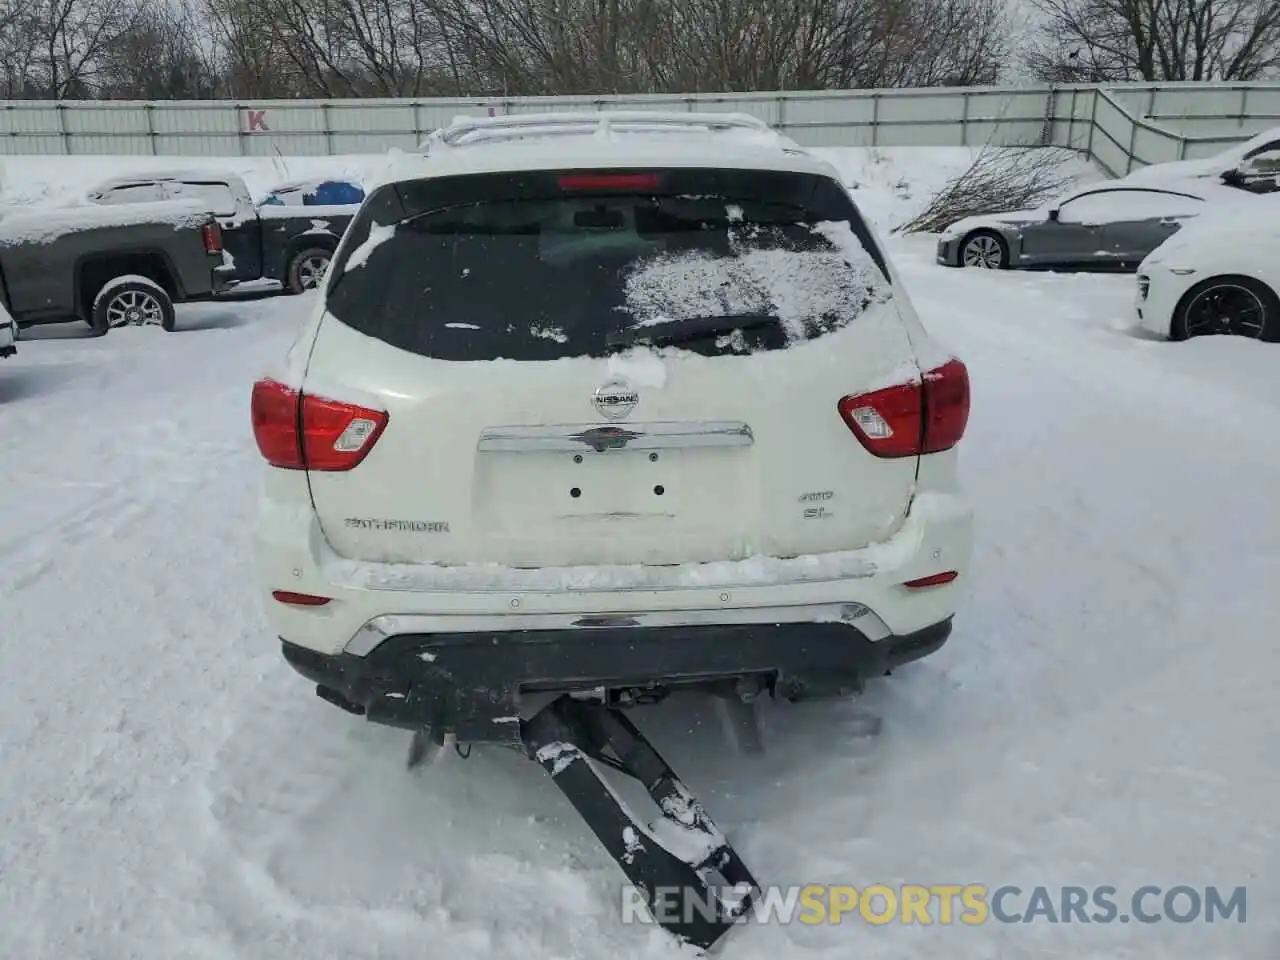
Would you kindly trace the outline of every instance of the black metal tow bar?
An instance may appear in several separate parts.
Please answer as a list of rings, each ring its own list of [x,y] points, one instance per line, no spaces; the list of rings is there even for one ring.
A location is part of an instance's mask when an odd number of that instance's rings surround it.
[[[522,741],[527,756],[542,765],[615,860],[643,900],[653,919],[674,936],[703,950],[712,946],[744,915],[761,891],[753,876],[697,800],[630,720],[606,705],[563,696],[522,724]],[[661,819],[647,826],[638,821],[603,778],[599,766],[615,769],[639,781],[662,813]],[[671,910],[672,899],[680,908]]]

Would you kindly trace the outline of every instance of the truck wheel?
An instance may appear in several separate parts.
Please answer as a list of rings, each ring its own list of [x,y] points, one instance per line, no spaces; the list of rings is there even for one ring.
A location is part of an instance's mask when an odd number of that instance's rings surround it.
[[[143,279],[120,279],[107,282],[95,299],[92,312],[91,326],[97,335],[102,335],[115,327],[157,325],[170,332],[175,329],[175,309],[171,298],[163,288],[153,282]]]
[[[326,272],[332,258],[332,251],[325,248],[315,247],[300,250],[291,258],[286,275],[286,286],[291,293],[297,294],[317,288],[323,281]]]

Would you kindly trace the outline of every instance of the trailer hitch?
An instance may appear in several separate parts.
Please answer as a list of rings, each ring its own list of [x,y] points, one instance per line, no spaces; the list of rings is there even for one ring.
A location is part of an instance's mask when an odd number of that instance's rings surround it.
[[[761,891],[753,876],[697,800],[630,720],[604,705],[562,696],[521,724],[525,754],[540,764],[591,828],[639,894],[653,919],[671,934],[703,951],[713,945],[744,915]],[[639,781],[662,812],[660,820],[643,825],[603,778],[601,766],[615,769]]]

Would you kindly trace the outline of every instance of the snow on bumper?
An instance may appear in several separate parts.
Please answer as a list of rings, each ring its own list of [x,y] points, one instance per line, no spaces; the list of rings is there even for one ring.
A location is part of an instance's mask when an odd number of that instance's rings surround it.
[[[963,497],[954,493],[918,494],[902,526],[892,538],[862,550],[788,559],[753,557],[742,561],[660,567],[618,567],[515,569],[497,566],[445,567],[354,562],[337,557],[328,545],[311,510],[282,505],[299,502],[291,496],[271,499],[272,484],[306,483],[304,477],[275,474],[269,482],[258,528],[257,558],[265,608],[272,629],[283,641],[330,656],[368,646],[368,626],[377,620],[385,632],[396,617],[411,617],[416,633],[458,633],[544,629],[591,616],[645,615],[669,625],[777,623],[779,618],[818,621],[838,617],[843,604],[860,604],[870,609],[891,635],[907,635],[943,621],[954,615],[972,550],[972,512]],[[332,598],[326,605],[307,607],[279,603],[271,597],[273,589]],[[902,584],[949,569],[963,574],[952,584],[911,591]]]
[[[1134,297],[1135,316],[1141,328],[1160,337],[1170,337],[1173,314],[1183,295],[1199,278],[1192,275],[1178,275],[1158,266],[1141,270],[1138,276]]]
[[[14,355],[17,351],[16,344],[17,335],[16,326],[13,321],[9,319],[2,306],[0,306],[0,359]]]

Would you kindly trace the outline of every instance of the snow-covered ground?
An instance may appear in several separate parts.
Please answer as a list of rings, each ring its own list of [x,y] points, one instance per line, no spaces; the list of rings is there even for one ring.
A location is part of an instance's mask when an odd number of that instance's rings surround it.
[[[935,267],[927,238],[888,241],[926,324],[970,365],[975,399],[962,468],[978,512],[978,553],[954,637],[938,654],[872,686],[865,703],[885,720],[880,737],[859,738],[860,718],[849,704],[764,707],[768,755],[744,760],[726,750],[714,711],[690,698],[647,709],[637,719],[718,820],[760,880],[775,883],[1062,885],[1249,887],[1247,923],[937,926],[752,926],[733,931],[721,951],[726,960],[769,958],[1255,960],[1280,956],[1280,768],[1277,764],[1280,595],[1280,381],[1275,347],[1221,340],[1172,345],[1141,338],[1130,327],[1131,277],[973,273]],[[664,934],[619,924],[620,874],[540,769],[510,752],[481,750],[411,774],[404,770],[405,734],[368,725],[321,702],[283,662],[257,608],[248,546],[261,468],[248,427],[248,386],[263,366],[284,353],[311,296],[180,307],[178,333],[127,329],[93,341],[68,328],[26,332],[18,356],[0,365],[0,958],[173,960],[420,958],[582,960],[676,956]],[[842,158],[867,179],[867,203],[884,227],[905,218],[950,171],[931,150],[921,172],[898,150],[891,162]],[[39,192],[10,168],[5,190]]]

